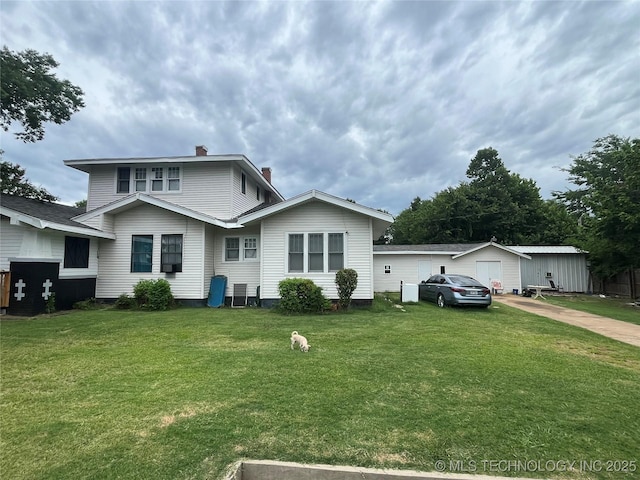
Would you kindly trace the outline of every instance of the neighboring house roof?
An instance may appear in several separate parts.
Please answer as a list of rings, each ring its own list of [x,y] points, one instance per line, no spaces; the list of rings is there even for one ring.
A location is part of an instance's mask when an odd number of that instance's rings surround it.
[[[155,165],[165,163],[191,163],[214,162],[232,162],[236,163],[264,188],[271,191],[277,196],[280,201],[285,199],[278,191],[273,184],[266,180],[261,172],[245,155],[239,154],[227,154],[222,155],[171,156],[159,157],[125,158],[105,158],[83,159],[74,159],[64,160],[65,165],[87,173],[91,173],[91,167],[97,165]]]
[[[523,253],[530,254],[584,254],[589,253],[574,246],[509,246],[510,249]]]
[[[83,222],[104,214],[115,214],[146,204],[167,210],[200,221],[225,228],[235,228],[243,226],[233,221],[225,221],[167,201],[144,193],[135,193],[77,216],[73,219],[79,222]]]
[[[241,215],[238,219],[239,223],[245,224],[260,220],[269,216],[287,211],[292,208],[308,203],[318,201],[349,210],[353,212],[368,216],[372,218],[374,222],[374,235],[378,236],[383,234],[385,229],[393,222],[393,216],[387,213],[368,207],[316,190],[312,190],[291,198],[282,202],[268,205],[262,208],[255,208]]]
[[[405,255],[409,254],[428,255],[432,255],[436,254],[443,255],[451,255],[455,259],[482,249],[491,246],[501,249],[515,255],[528,259],[531,258],[524,253],[494,242],[486,242],[484,243],[478,243],[436,244],[410,245],[374,245],[374,254],[390,254]]]
[[[5,194],[1,194],[0,201],[0,213],[9,218],[12,224],[23,223],[39,229],[48,229],[94,237],[107,238],[115,238],[113,234],[106,233],[73,220],[77,216],[82,213],[83,209],[56,203],[43,201]]]

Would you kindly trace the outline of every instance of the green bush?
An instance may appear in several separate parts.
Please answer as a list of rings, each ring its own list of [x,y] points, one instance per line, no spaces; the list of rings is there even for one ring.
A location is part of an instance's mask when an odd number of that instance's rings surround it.
[[[279,304],[279,308],[286,313],[318,313],[330,309],[332,303],[322,294],[322,288],[314,284],[313,280],[300,278],[289,278],[279,282],[279,291],[281,299]]]
[[[135,307],[136,305],[136,300],[125,293],[122,293],[115,302],[115,307],[118,309],[131,309]]]
[[[95,298],[89,298],[84,300],[76,302],[73,305],[73,309],[82,310],[93,310],[98,308],[98,305]]]
[[[134,296],[138,307],[147,310],[166,310],[174,306],[174,299],[169,282],[163,279],[155,280],[140,280],[134,287]]]
[[[339,304],[341,308],[345,309],[349,308],[351,301],[351,297],[357,286],[358,273],[353,269],[342,269],[336,272],[335,281],[337,287],[339,299]]]

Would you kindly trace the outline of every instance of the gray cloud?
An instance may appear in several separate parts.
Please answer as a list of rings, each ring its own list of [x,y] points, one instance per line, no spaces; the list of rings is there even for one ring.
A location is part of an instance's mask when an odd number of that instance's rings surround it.
[[[66,124],[48,126],[44,140],[34,145],[17,142],[10,133],[1,133],[5,159],[26,167],[29,178],[70,203],[86,196],[86,176],[62,165],[67,158],[191,155],[195,144],[207,144],[211,153],[244,153],[258,166],[272,166],[275,186],[287,197],[315,188],[397,214],[416,196],[427,198],[466,179],[466,167],[478,149],[493,145],[511,171],[536,181],[543,196],[567,188],[567,176],[557,168],[570,164],[571,156],[587,151],[595,139],[610,133],[637,137],[640,124],[640,5],[634,2],[180,2],[1,2],[3,20],[1,41],[14,51],[29,48],[51,53],[61,64],[57,74],[84,88],[86,106]]]

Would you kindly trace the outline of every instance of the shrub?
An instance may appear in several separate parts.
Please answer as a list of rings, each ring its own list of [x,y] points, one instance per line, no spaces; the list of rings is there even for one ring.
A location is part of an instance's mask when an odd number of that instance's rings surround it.
[[[76,302],[73,305],[73,309],[82,310],[93,310],[98,308],[98,306],[95,298],[89,298],[84,300]]]
[[[168,281],[163,279],[156,280],[140,280],[134,287],[134,297],[139,308],[149,310],[166,310],[170,308],[174,305],[174,298]]]
[[[118,309],[131,309],[135,307],[136,303],[135,299],[131,297],[128,294],[124,293],[122,293],[115,302],[115,307]]]
[[[330,302],[322,293],[322,288],[314,284],[313,280],[300,278],[289,278],[279,282],[279,291],[281,299],[278,307],[286,313],[317,313],[330,309]]]
[[[336,272],[335,283],[337,286],[340,307],[345,309],[349,308],[351,301],[351,297],[357,286],[358,273],[353,269],[342,269]]]
[[[46,301],[45,306],[45,313],[50,314],[55,312],[56,310],[56,295],[55,293],[51,293]]]

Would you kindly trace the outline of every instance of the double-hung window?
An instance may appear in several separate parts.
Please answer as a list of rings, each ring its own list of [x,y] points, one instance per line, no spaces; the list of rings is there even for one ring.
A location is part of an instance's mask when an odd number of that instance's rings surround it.
[[[344,233],[328,233],[328,267],[329,271],[337,271],[344,268]]]
[[[154,192],[160,192],[164,190],[163,176],[164,170],[162,167],[153,167],[151,170],[152,174],[151,179],[151,190]]]
[[[183,234],[172,234],[170,235],[162,235],[161,240],[161,264],[164,266],[172,265],[173,267],[165,271],[182,272]]]
[[[179,192],[181,189],[181,167],[177,166],[166,167],[160,166],[136,166],[134,167],[118,167],[116,179],[116,193],[145,192],[161,193],[164,192]]]
[[[323,273],[334,272],[344,268],[345,262],[345,256],[344,233],[292,233],[288,234],[287,245],[287,271],[290,273]]]
[[[145,192],[147,189],[147,168],[135,168],[135,192]]]
[[[153,235],[133,235],[132,238],[131,261],[131,272],[152,272],[153,241]]]
[[[289,234],[288,257],[288,272],[304,272],[304,234]]]
[[[308,272],[320,272],[324,271],[324,235],[321,233],[310,233],[308,236]]]
[[[241,237],[225,237],[224,260],[228,262],[237,262],[257,260],[258,258],[258,236],[245,236]]]

